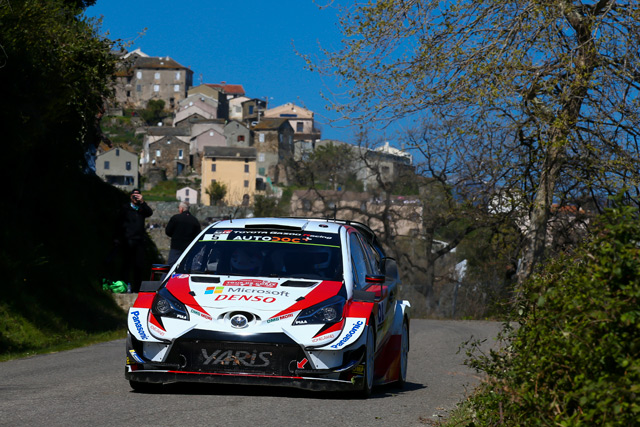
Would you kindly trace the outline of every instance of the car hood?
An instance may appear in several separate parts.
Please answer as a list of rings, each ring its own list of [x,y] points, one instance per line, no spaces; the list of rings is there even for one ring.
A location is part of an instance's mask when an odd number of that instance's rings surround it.
[[[274,333],[285,333],[297,342],[305,342],[310,345],[333,340],[344,325],[344,320],[331,324],[298,325],[294,326],[293,323],[300,311],[313,306],[337,295],[347,296],[343,282],[301,279],[257,277],[196,275],[181,274],[171,276],[164,287],[185,306],[189,315],[189,319],[179,319],[156,316],[148,309],[148,328],[154,338],[161,340],[176,339],[194,329],[208,331],[249,334]],[[242,329],[232,326],[231,318],[240,313],[248,319],[248,324]]]

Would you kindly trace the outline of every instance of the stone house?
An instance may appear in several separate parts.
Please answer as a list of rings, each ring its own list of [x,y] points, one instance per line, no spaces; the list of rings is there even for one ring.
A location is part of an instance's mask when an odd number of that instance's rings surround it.
[[[246,126],[242,123],[238,121],[234,120],[229,120],[224,127],[224,134],[227,142],[227,146],[240,147],[249,147],[254,146],[252,131]]]
[[[260,121],[263,116],[267,106],[267,101],[256,98],[252,99],[248,99],[242,103],[242,119],[244,123],[248,126],[255,124]]]
[[[176,191],[176,196],[177,200],[187,202],[191,204],[197,204],[199,200],[199,195],[198,191],[190,187],[184,187]]]
[[[192,85],[193,79],[193,71],[169,57],[151,57],[138,50],[121,55],[115,77],[115,86],[114,84],[116,102],[121,106],[135,108],[145,108],[149,100],[156,99],[164,100],[166,110],[172,110],[177,106],[178,102],[186,97],[189,89]]]
[[[213,182],[225,183],[227,189],[227,193],[223,201],[228,205],[237,206],[247,206],[252,204],[255,193],[256,177],[256,149],[252,147],[205,147],[202,169],[201,193],[204,204],[210,201],[205,189]]]
[[[205,103],[199,103],[201,104],[183,107],[176,113],[173,122],[173,127],[182,127],[189,126],[193,123],[198,121],[216,119],[217,111],[212,111]]]
[[[157,156],[157,149],[152,149],[151,145],[165,138],[172,140],[179,140],[189,145],[190,135],[190,129],[186,127],[157,126],[159,127],[149,127],[144,137],[140,163],[140,171],[144,176],[148,175],[150,169],[155,168],[162,168],[166,161],[158,162],[160,156]],[[185,154],[189,156],[190,152],[188,149]],[[162,156],[162,148],[160,148],[160,153]]]
[[[257,173],[259,177],[266,181],[270,181],[275,184],[283,184],[287,185],[289,182],[287,175],[287,164],[293,160],[294,150],[294,145],[293,138],[294,132],[287,119],[281,118],[275,119],[264,119],[254,125],[251,129],[254,133],[254,143],[257,153]]]
[[[204,155],[204,151],[206,147],[223,147],[227,146],[227,141],[224,132],[223,124],[207,122],[193,125],[191,129],[193,136],[189,139],[190,147],[190,165],[193,169],[194,173],[198,175],[202,175],[202,163]]]
[[[191,170],[189,163],[190,161],[190,144],[178,138],[170,136],[165,136],[149,144],[149,153],[152,165],[165,171],[167,179],[172,179],[178,176],[190,174]]]
[[[286,118],[294,131],[294,142],[303,141],[310,142],[318,140],[321,138],[321,132],[315,128],[314,113],[310,110],[296,105],[292,103],[287,103],[264,111],[264,118]]]
[[[204,96],[210,98],[214,100],[218,103],[218,108],[217,117],[226,119],[228,116],[229,106],[228,102],[227,97],[219,88],[215,88],[210,85],[206,84],[203,84],[190,88],[188,92],[188,97],[195,96]]]
[[[98,154],[96,160],[96,173],[100,178],[109,183],[128,192],[138,187],[139,181],[139,164],[137,155],[119,147],[115,147],[105,152]]]
[[[228,118],[229,120],[233,120],[242,121],[243,119],[243,114],[242,103],[250,99],[245,96],[239,96],[228,100],[229,105]]]

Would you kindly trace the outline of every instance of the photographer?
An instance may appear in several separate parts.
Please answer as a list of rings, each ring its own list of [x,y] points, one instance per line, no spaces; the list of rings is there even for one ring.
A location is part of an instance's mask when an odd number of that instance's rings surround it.
[[[123,277],[125,281],[131,285],[132,292],[138,293],[143,276],[145,267],[145,219],[151,216],[153,213],[152,209],[144,202],[143,196],[138,189],[134,189],[130,194],[130,202],[122,207],[118,216],[119,234],[117,243],[123,254]]]

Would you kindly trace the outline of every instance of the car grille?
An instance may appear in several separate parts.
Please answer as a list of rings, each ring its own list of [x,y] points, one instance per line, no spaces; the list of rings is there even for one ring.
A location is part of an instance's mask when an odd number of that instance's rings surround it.
[[[194,372],[227,373],[269,375],[290,375],[295,371],[296,361],[304,359],[304,354],[300,346],[287,344],[236,342],[221,341],[217,342],[205,342],[198,340],[194,341],[179,341],[174,344],[166,361],[179,364],[181,370]]]

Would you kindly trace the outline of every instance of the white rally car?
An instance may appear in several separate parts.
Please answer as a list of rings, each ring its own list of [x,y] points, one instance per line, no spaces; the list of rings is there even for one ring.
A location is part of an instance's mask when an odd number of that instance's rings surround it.
[[[253,218],[218,222],[206,227],[159,282],[144,282],[137,299],[128,314],[128,336],[126,348],[126,377],[135,391],[152,390],[164,383],[187,382],[276,385],[318,390],[351,390],[368,397],[374,384],[396,383],[403,386],[406,378],[409,343],[409,302],[397,299],[398,275],[395,260],[386,257],[370,227],[349,221],[289,218]]]

